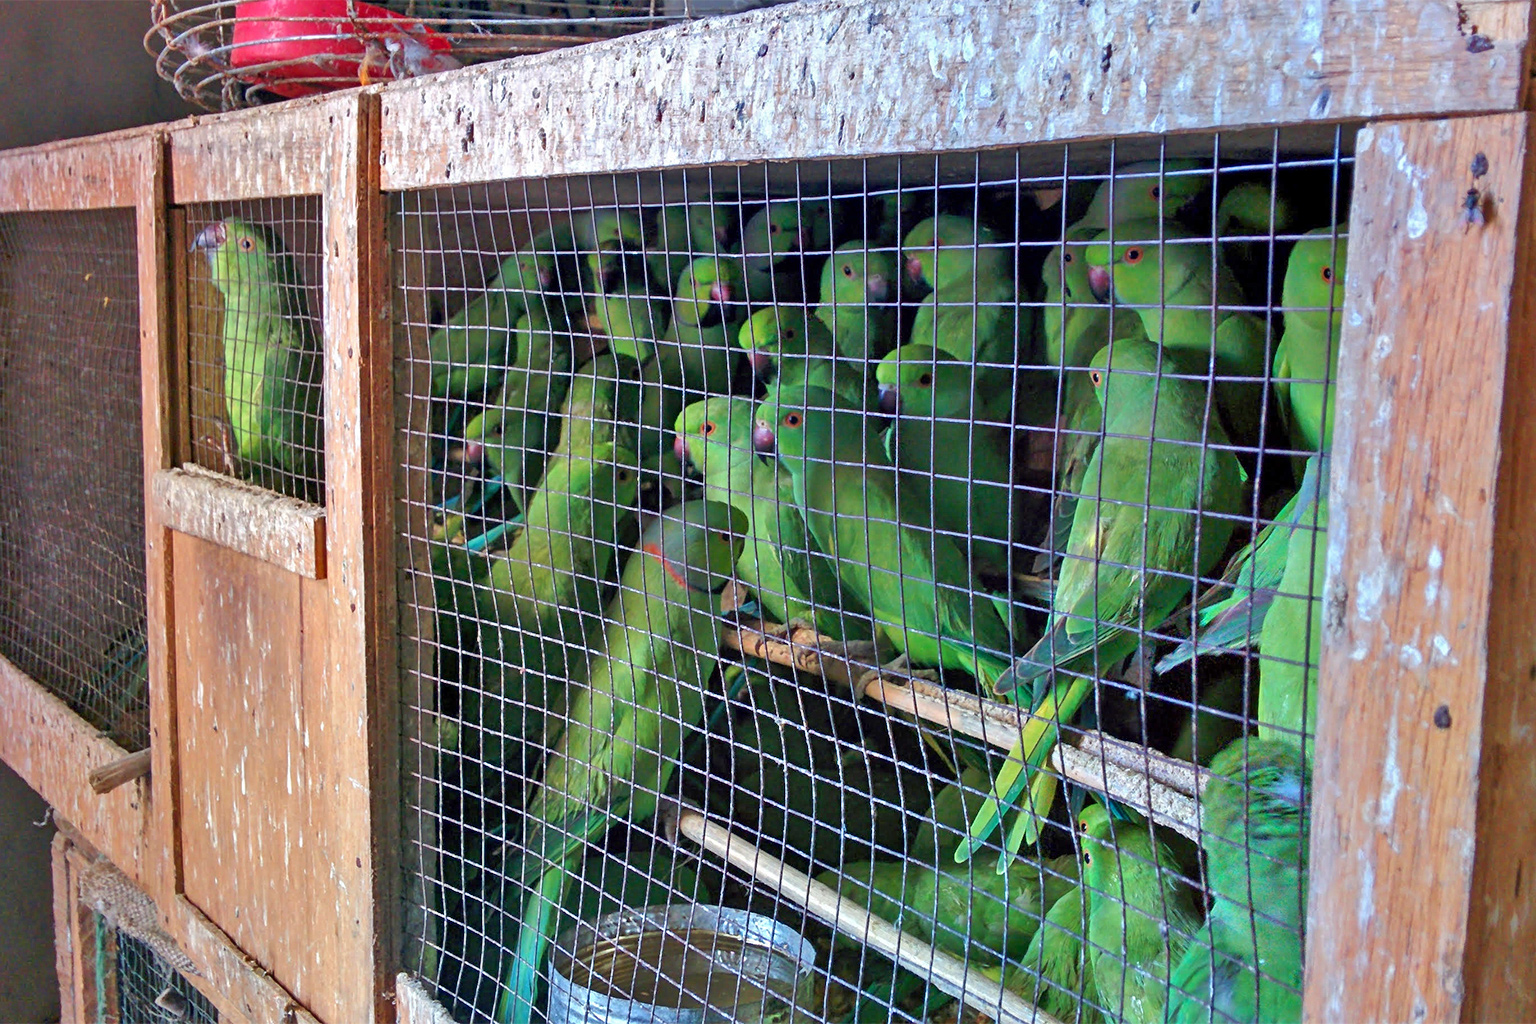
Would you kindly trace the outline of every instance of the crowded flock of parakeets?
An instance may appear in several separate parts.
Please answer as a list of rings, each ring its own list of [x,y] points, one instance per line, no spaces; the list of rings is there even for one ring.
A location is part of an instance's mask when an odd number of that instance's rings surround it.
[[[478,832],[443,891],[494,909],[463,929],[461,999],[504,1021],[535,1018],[555,931],[602,904],[710,895],[705,879],[639,840],[664,795],[703,795],[855,900],[975,964],[1062,1020],[1298,1020],[1306,869],[1306,753],[1315,702],[1332,401],[1346,228],[1265,179],[1228,183],[1199,162],[1166,160],[1069,183],[1059,201],[989,203],[971,190],[873,196],[583,210],[553,221],[430,334],[432,413],[440,746],[459,774],[443,816],[475,816]],[[892,772],[864,765],[861,786],[903,774],[896,821],[816,794],[850,785],[850,758],[809,750],[808,683],[788,670],[719,653],[730,617],[749,614],[842,641],[871,641],[888,665],[1035,711],[1005,759],[959,737],[887,745]],[[267,486],[316,478],[320,351],[290,261],[269,229],[229,217],[197,236],[221,295],[230,461]],[[1045,767],[1061,730],[1098,727],[1210,765],[1201,854],[1128,809],[1072,789]],[[742,731],[722,768],[709,738],[738,727],[729,708],[767,693],[781,723]],[[911,978],[888,974],[849,1014],[871,1020],[870,994],[911,1000]],[[720,775],[758,799],[718,802]],[[593,857],[626,863],[594,874]]]

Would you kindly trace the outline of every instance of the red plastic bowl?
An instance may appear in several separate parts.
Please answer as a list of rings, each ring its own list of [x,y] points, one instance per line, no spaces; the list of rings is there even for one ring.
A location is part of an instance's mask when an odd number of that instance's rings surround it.
[[[450,51],[451,42],[419,21],[372,4],[358,2],[353,5],[357,17],[349,16],[347,0],[245,0],[236,4],[231,63],[238,68],[259,68],[242,78],[288,98],[359,85],[361,60],[368,40],[381,40],[390,36],[411,35],[434,52]],[[370,66],[370,75],[380,80],[393,77],[386,63],[378,62]]]

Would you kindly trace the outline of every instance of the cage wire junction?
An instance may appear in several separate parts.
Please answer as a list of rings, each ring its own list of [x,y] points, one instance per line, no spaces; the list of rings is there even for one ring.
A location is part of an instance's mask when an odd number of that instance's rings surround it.
[[[191,0],[151,0],[151,27],[143,40],[161,76],[174,84],[180,96],[209,110],[224,110],[392,79],[413,77],[482,62],[557,49],[686,21],[783,3],[788,0],[604,0],[592,3],[569,0],[385,0],[377,5],[354,0],[248,0],[238,3]]]
[[[189,240],[187,296],[190,447],[195,464],[313,504],[324,501],[322,310],[321,217],[316,196],[216,204],[192,204],[185,209]]]
[[[135,751],[149,744],[145,654],[144,503],[139,375],[138,275],[132,211],[107,211],[0,215],[0,433],[6,438],[0,456],[0,653],[122,746]]]
[[[396,376],[425,431],[402,431],[403,470],[430,475],[427,504],[400,508],[401,542],[431,556],[400,576],[404,693],[408,962],[459,1020],[559,1018],[582,992],[754,1016],[787,1006],[798,1020],[953,1020],[960,985],[964,1014],[1011,1020],[1033,1003],[1060,1020],[1159,1020],[1166,1004],[1195,1019],[1258,1001],[1299,1011],[1310,746],[1326,536],[1327,454],[1354,131],[1330,127],[943,155],[519,181],[399,194],[393,220],[397,314],[410,345]],[[703,941],[686,908],[717,905],[787,927],[814,947],[802,973],[716,976],[665,945]],[[890,957],[827,921],[864,908],[920,944]],[[989,819],[993,780],[1011,769],[1024,785]],[[768,857],[810,877],[803,888],[768,879]],[[721,864],[726,834],[751,854]]]
[[[191,1024],[217,1024],[220,1016],[212,1003],[173,966],[162,958],[149,946],[126,933],[113,930],[104,918],[98,915],[97,991],[101,1009],[97,1019],[102,1024],[157,1024],[161,1022],[185,1021]]]

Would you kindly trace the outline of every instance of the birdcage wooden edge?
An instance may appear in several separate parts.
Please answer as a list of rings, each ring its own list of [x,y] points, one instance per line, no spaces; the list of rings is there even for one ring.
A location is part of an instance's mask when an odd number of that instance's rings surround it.
[[[261,559],[310,579],[325,579],[326,509],[190,465],[157,472],[152,487],[158,515],[166,527]]]
[[[164,126],[156,125],[0,152],[0,213],[58,211],[135,207],[143,178],[145,150],[164,136]]]
[[[912,154],[1139,135],[1519,109],[1526,89],[1530,11],[1528,2],[1388,4],[1366,0],[1310,5],[1125,3],[1099,6],[1059,0],[1000,0],[957,7],[939,0],[815,0],[378,87],[384,104],[381,187],[390,191],[526,177],[617,172],[751,162]]]

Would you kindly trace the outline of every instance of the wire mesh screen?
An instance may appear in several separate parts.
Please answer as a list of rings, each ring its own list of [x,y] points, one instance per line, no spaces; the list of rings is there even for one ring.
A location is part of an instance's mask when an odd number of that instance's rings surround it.
[[[1354,135],[1331,128],[970,154],[531,181],[400,195],[395,230],[407,423],[399,452],[426,497],[400,506],[405,683],[411,963],[460,1019],[655,1019],[1013,1020],[1039,1007],[1061,1020],[1299,1019],[1309,765],[1326,541],[1327,472]]]
[[[114,1018],[109,1010],[97,1018],[104,1024],[160,1024],[164,1022],[187,1022],[191,1024],[217,1024],[220,1016],[211,1002],[171,965],[157,955],[150,947],[125,933],[112,930],[105,920],[97,916],[97,934],[116,946],[115,961],[109,961],[104,954],[98,957],[98,993],[105,993],[115,988],[118,1015]],[[116,967],[110,986],[104,983],[104,972],[109,967]]]
[[[314,504],[324,500],[321,218],[315,196],[188,206],[186,212],[192,254],[188,260],[187,305],[191,450],[196,464]]]
[[[138,750],[148,743],[144,616],[144,532],[137,263],[133,213],[121,211],[9,214],[0,219],[0,447],[0,652],[124,747]]]

